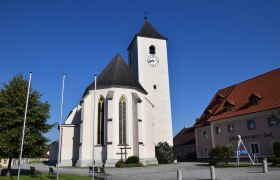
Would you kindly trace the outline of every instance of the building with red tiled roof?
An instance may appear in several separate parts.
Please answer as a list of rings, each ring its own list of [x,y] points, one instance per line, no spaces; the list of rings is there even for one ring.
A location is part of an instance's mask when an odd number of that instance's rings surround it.
[[[194,128],[186,128],[184,127],[173,139],[173,143],[176,153],[177,160],[180,161],[193,160],[196,158],[195,151],[196,153],[195,137]]]
[[[280,68],[274,70],[245,81],[220,90],[216,93],[203,113],[193,126],[195,128],[196,144],[197,154],[198,158],[207,158],[210,149],[211,149],[218,145],[225,145],[233,148],[234,152],[237,148],[237,135],[241,135],[243,141],[249,152],[259,157],[264,157],[273,156],[272,144],[276,141],[280,141],[280,127],[279,123],[280,119]]]

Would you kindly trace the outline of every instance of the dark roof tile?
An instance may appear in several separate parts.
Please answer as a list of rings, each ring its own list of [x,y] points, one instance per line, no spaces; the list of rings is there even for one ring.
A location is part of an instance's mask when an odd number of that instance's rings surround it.
[[[162,39],[167,40],[167,38],[163,36],[159,33],[156,30],[152,25],[146,18],[144,21],[144,23],[141,29],[137,34],[137,36],[144,37],[159,39]]]
[[[194,128],[183,128],[173,139],[173,144],[174,146],[185,145],[195,144],[195,135]]]
[[[107,88],[116,87],[134,89],[144,94],[148,94],[138,81],[122,58],[118,53],[112,60],[100,74],[97,78],[97,89],[103,89]],[[87,93],[88,95],[89,91],[94,89],[94,82],[95,84],[94,80],[87,88],[84,93],[83,98]]]

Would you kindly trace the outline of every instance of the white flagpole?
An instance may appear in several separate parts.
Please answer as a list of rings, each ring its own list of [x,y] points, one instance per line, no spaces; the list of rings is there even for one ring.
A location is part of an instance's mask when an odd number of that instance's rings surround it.
[[[18,180],[20,179],[20,173],[21,163],[23,148],[24,141],[25,129],[26,120],[28,105],[29,96],[31,83],[32,76],[32,72],[30,72],[29,81],[28,89],[27,94],[26,103],[24,117],[24,121],[23,125],[22,134],[21,147],[19,159],[18,168]]]
[[[62,130],[61,126],[62,118],[63,101],[64,95],[64,86],[65,74],[63,74],[62,87],[61,99],[60,114],[59,130],[59,149],[58,153],[57,166],[57,180],[59,179],[59,169],[61,158],[61,144],[62,134],[61,130]]]
[[[93,170],[92,175],[92,180],[94,180],[94,164],[95,166],[94,157],[94,152],[95,136],[95,127],[96,111],[96,91],[97,79],[97,75],[95,75],[95,79],[94,92],[94,98],[93,102],[94,106],[93,121],[93,131],[91,132],[93,132],[92,136],[93,134],[92,145],[92,166]]]

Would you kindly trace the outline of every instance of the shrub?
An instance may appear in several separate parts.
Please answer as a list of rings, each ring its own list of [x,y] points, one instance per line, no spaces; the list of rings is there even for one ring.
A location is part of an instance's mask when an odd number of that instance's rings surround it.
[[[216,147],[210,150],[209,155],[211,159],[211,160],[210,164],[214,165],[218,165],[219,166],[225,163],[226,164],[228,164],[229,158],[233,156],[233,150],[231,148],[224,146],[216,146]]]
[[[137,160],[138,157],[138,162],[135,163],[126,163],[126,162],[124,162],[123,160],[119,160],[115,165],[116,168],[125,168],[125,167],[142,167],[143,165],[142,163],[139,162],[139,157],[136,156],[130,156],[134,158],[130,158],[131,159],[135,161]],[[130,162],[131,160],[129,160]],[[137,157],[137,158],[134,157]],[[129,158],[127,159],[128,160]]]
[[[122,168],[126,167],[125,162],[124,164],[123,160],[119,160],[115,165],[116,168]]]
[[[278,142],[274,142],[273,145],[273,151],[276,157],[280,157],[280,141],[276,141]]]
[[[280,157],[269,157],[268,159],[267,157],[267,161],[273,164],[273,165],[280,164]]]
[[[267,161],[268,163],[272,163],[272,161],[273,157],[267,157]]]
[[[163,164],[169,163],[173,163],[175,159],[175,152],[173,147],[171,146],[166,142],[159,142],[158,145],[157,144],[155,148],[156,152],[156,157],[158,161],[158,163]]]
[[[139,157],[137,156],[132,156],[128,157],[125,163],[128,164],[134,164],[139,163]]]

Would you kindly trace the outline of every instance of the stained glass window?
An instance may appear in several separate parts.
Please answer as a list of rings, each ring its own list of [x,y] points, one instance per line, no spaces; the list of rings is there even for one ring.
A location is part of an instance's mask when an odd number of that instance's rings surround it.
[[[104,144],[104,99],[105,98],[101,97],[100,98],[98,101],[98,113],[97,130],[97,144],[102,144],[100,145]]]
[[[122,96],[119,101],[119,144],[125,144],[126,142],[126,99]]]

